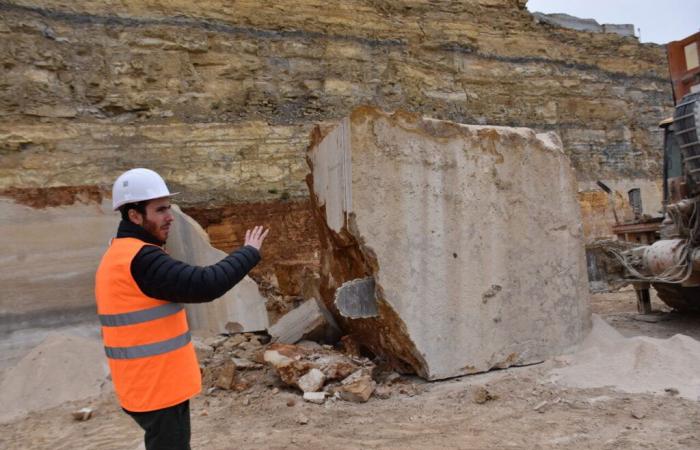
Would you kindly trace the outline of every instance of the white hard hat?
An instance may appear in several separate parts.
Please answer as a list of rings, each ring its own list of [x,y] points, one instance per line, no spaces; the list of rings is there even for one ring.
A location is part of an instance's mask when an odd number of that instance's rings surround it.
[[[115,211],[124,204],[132,203],[176,195],[178,193],[170,193],[162,177],[156,172],[149,169],[141,168],[136,168],[127,171],[118,177],[113,186],[112,192],[113,208]]]

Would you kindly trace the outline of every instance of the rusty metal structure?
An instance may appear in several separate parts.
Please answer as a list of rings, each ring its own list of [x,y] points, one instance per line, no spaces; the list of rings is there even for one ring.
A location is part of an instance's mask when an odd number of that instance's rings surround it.
[[[613,285],[630,283],[634,285],[637,295],[639,313],[651,312],[649,292],[650,285],[654,287],[660,299],[673,308],[682,311],[700,311],[700,50],[700,32],[682,40],[668,43],[667,50],[675,109],[673,117],[662,121],[659,125],[664,131],[664,219],[646,219],[636,212],[641,210],[638,193],[630,191],[630,203],[635,211],[635,222],[615,225],[612,229],[618,238],[617,244],[599,245],[595,249],[605,254],[609,261],[599,264]]]

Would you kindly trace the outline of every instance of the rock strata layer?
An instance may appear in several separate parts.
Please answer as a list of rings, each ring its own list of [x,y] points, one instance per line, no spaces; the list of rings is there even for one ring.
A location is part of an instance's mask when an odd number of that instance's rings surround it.
[[[302,0],[274,2],[208,0],[194,4],[188,1],[104,1],[14,0],[0,3],[0,63],[4,69],[0,87],[0,189],[95,185],[108,186],[126,168],[143,165],[161,171],[174,188],[183,191],[182,206],[219,205],[306,197],[304,155],[309,131],[316,122],[343,118],[358,104],[375,104],[385,109],[404,109],[450,121],[527,127],[558,132],[581,180],[654,179],[660,175],[662,137],[655,125],[670,112],[672,102],[664,49],[654,44],[640,44],[635,38],[575,31],[538,23],[519,0],[427,1]]]
[[[388,358],[399,370],[412,371],[430,380],[542,361],[578,343],[590,327],[584,252],[574,172],[555,134],[537,134],[530,129],[460,125],[402,113],[388,114],[372,108],[359,108],[324,137],[319,132],[307,155],[313,173],[308,178],[321,235],[321,295],[344,329],[372,352]],[[374,293],[378,317],[348,318],[337,310],[336,291],[347,282],[372,276],[375,281]]]

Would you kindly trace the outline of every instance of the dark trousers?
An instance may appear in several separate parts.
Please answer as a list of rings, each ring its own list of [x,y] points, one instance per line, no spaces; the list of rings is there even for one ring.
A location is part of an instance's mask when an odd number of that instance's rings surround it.
[[[190,423],[189,400],[167,408],[158,410],[145,412],[134,412],[124,409],[145,431],[145,446],[147,450],[190,450]]]

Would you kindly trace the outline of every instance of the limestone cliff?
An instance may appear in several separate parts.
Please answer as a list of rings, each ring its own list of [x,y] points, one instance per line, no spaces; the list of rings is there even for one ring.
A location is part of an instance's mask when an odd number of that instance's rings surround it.
[[[339,120],[358,104],[374,104],[386,110],[404,109],[435,118],[464,123],[519,126],[559,133],[582,187],[587,190],[595,179],[641,181],[656,200],[661,163],[661,137],[655,126],[672,104],[663,47],[638,43],[635,38],[573,31],[535,22],[522,0],[407,0],[183,1],[104,1],[17,0],[0,2],[0,191],[16,196],[64,187],[104,190],[123,169],[143,165],[161,171],[173,188],[185,192],[179,201],[186,207],[209,208],[248,202],[306,201],[304,155],[313,123]]]

